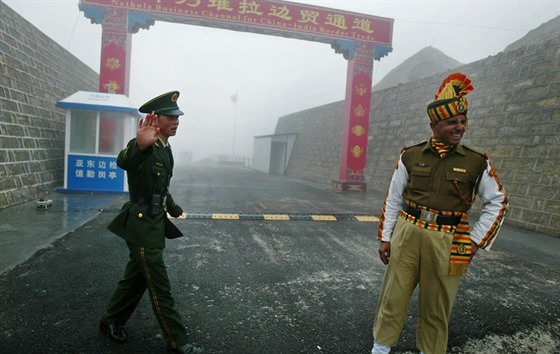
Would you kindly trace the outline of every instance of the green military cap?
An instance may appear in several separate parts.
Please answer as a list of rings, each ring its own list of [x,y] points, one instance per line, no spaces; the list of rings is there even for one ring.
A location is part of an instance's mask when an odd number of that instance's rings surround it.
[[[161,114],[169,116],[179,116],[184,114],[179,108],[177,104],[177,100],[180,94],[178,91],[172,91],[167,93],[160,95],[154,98],[142,105],[139,109],[140,112],[145,113],[149,113],[153,112],[156,114]]]

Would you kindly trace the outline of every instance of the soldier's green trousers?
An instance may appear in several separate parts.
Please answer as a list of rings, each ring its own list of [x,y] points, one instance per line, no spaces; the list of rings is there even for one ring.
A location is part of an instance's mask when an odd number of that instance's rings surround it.
[[[146,290],[148,290],[154,312],[163,332],[169,348],[174,349],[188,343],[188,336],[180,315],[174,307],[174,300],[171,294],[169,280],[163,258],[163,249],[147,248],[127,242],[130,253],[124,276],[119,283],[101,320],[105,324],[115,323],[116,325],[123,326],[131,316]]]

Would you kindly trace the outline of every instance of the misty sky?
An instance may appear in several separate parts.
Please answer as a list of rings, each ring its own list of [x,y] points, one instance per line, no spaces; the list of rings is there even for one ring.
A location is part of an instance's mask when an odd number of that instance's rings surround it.
[[[130,89],[130,99],[139,106],[154,96],[173,90],[180,90],[179,106],[187,114],[182,117],[178,135],[171,141],[176,155],[183,151],[192,151],[196,161],[210,154],[232,154],[235,121],[235,154],[252,158],[253,136],[273,134],[278,117],[291,113],[344,99],[347,62],[327,44],[182,24],[157,22],[147,30],[141,30],[132,36],[132,55]],[[560,0],[490,1],[469,0],[465,1],[405,1],[391,0],[319,1],[307,0],[295,2],[339,9],[394,19],[392,53],[373,64],[374,84],[405,60],[427,46],[432,46],[462,63],[466,64],[498,54],[509,44],[521,38],[531,30],[560,15]],[[100,65],[101,26],[93,24],[78,10],[78,0],[1,0],[6,4],[97,72]],[[238,92],[237,108],[230,98]]]

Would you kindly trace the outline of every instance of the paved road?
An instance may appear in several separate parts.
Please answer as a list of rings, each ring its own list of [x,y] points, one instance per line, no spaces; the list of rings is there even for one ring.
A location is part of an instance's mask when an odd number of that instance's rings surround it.
[[[310,221],[214,220],[207,217],[174,221],[186,236],[169,242],[164,253],[178,310],[183,314],[192,340],[208,353],[368,353],[371,347],[371,324],[384,268],[376,256],[375,222],[345,221]],[[0,276],[0,353],[165,353],[165,347],[146,295],[126,328],[131,340],[121,345],[113,344],[97,331],[98,320],[121,275],[128,255],[124,243],[104,228],[123,203],[119,200],[99,213],[92,219],[40,251],[28,260]],[[560,349],[560,324],[558,240],[506,227],[492,252],[479,252],[462,284],[450,330],[449,353],[557,353]],[[210,213],[378,214],[382,201],[381,194],[341,194],[320,186],[280,176],[271,176],[248,170],[220,167],[178,166],[174,174],[172,191],[176,200],[187,212]],[[413,300],[410,315],[395,353],[415,353],[415,314],[418,304]],[[520,235],[546,244],[543,251],[534,243],[533,256],[520,251]]]

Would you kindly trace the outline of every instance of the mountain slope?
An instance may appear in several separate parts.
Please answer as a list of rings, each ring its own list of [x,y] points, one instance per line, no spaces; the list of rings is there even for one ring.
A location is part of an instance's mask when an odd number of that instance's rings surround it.
[[[380,82],[373,86],[373,91],[383,90],[384,89],[420,79],[429,76],[433,75],[439,72],[445,71],[461,65],[461,63],[454,59],[447,56],[439,50],[430,46],[421,50],[406,60],[401,64],[387,74]]]
[[[521,47],[546,41],[556,38],[560,43],[560,16],[555,18],[530,31],[523,37],[517,41],[513,42],[504,49],[504,52],[507,52],[515,50]]]
[[[447,56],[439,50],[430,46],[423,49],[389,72],[380,82],[373,86],[373,91],[378,91],[409,82],[421,79],[441,72],[450,70],[463,64]],[[521,47],[546,41],[556,39],[560,45],[560,16],[555,18],[530,31],[523,37],[507,46],[503,52],[513,51]]]

